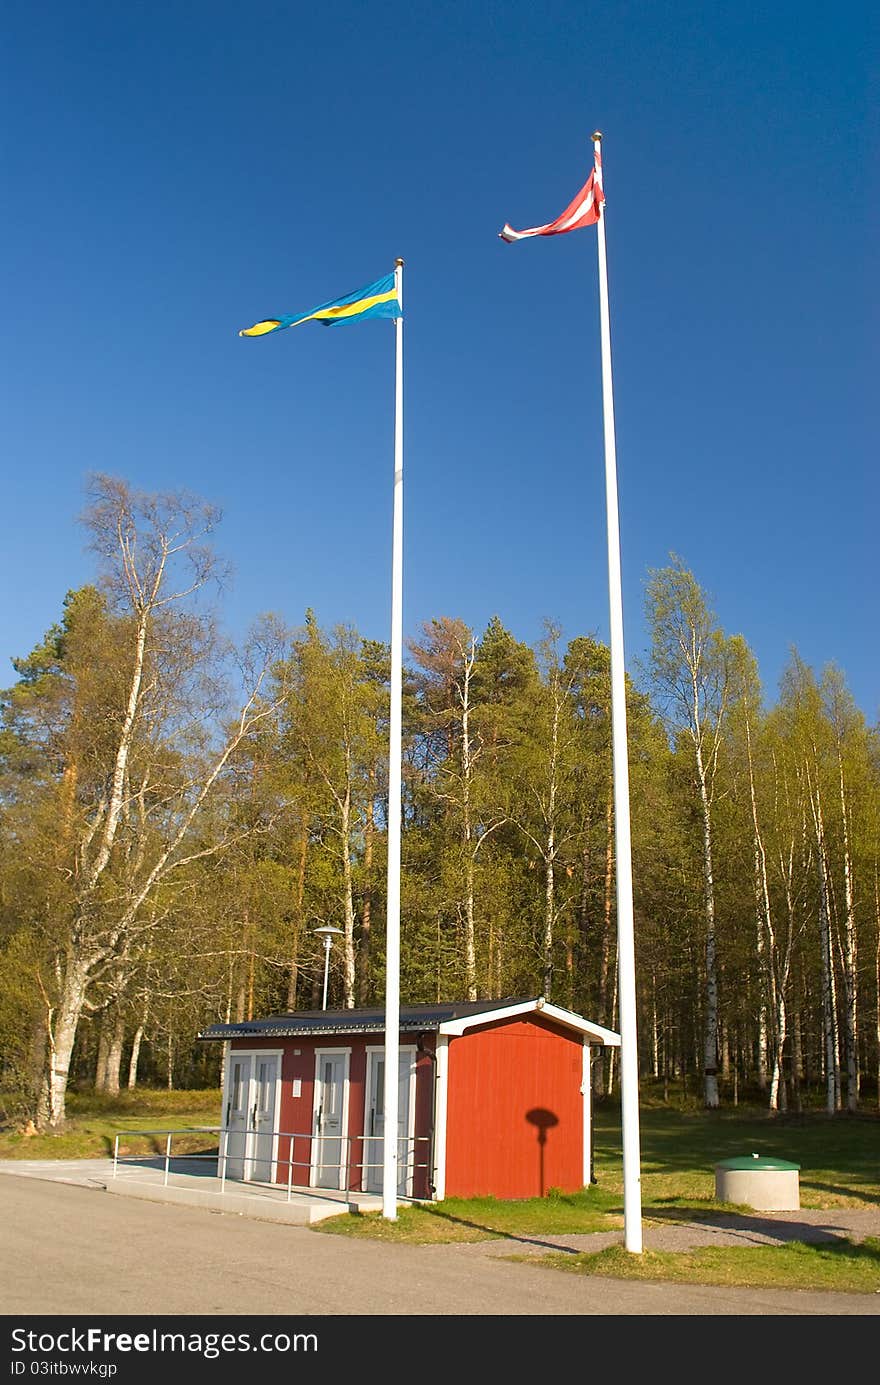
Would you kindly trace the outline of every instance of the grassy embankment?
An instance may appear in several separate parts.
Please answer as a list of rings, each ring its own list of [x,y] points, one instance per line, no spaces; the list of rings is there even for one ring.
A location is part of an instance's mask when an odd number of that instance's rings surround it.
[[[67,1103],[68,1119],[64,1132],[59,1134],[27,1134],[10,1122],[0,1125],[0,1159],[80,1159],[112,1156],[115,1135],[121,1131],[177,1130],[193,1126],[217,1126],[221,1113],[221,1098],[218,1090],[180,1091],[137,1089],[112,1097],[90,1093],[70,1092]],[[216,1149],[216,1138],[203,1134],[175,1137],[173,1144],[174,1153],[186,1153]],[[152,1153],[164,1151],[164,1137],[145,1135],[135,1140],[126,1138],[123,1151],[128,1153]]]

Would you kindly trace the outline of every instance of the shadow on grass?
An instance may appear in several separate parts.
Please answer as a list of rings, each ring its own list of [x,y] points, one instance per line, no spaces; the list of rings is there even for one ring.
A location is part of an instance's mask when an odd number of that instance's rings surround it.
[[[487,1239],[498,1240],[508,1240],[546,1250],[577,1253],[576,1249],[561,1245],[556,1241],[549,1241],[534,1235],[489,1226],[461,1216],[426,1205],[419,1209],[426,1215],[442,1221],[483,1233]],[[565,1234],[582,1234],[580,1233],[561,1233]]]
[[[842,1185],[801,1176],[800,1181],[800,1187],[820,1194],[831,1194],[843,1196],[851,1200],[858,1200],[867,1206],[877,1208],[879,1203],[876,1195],[869,1192],[864,1192],[854,1185]]]
[[[745,1241],[755,1237],[755,1244],[765,1244],[768,1240],[781,1245],[799,1243],[840,1247],[840,1243],[852,1238],[852,1228],[836,1224],[831,1216],[826,1223],[818,1224],[799,1221],[794,1213],[789,1220],[763,1217],[746,1208],[739,1209],[730,1204],[704,1210],[692,1207],[653,1207],[645,1211],[645,1219],[670,1224],[684,1224],[738,1234]]]

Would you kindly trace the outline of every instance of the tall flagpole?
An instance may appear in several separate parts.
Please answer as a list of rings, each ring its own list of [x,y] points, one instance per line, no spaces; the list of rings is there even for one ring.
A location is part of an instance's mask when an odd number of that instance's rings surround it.
[[[397,259],[395,265],[395,284],[401,315],[395,319],[395,383],[393,512],[389,756],[386,954],[383,1179],[383,1218],[397,1219],[398,1159],[398,1110],[400,995],[400,868],[402,744],[402,589],[403,567],[403,346],[402,279],[404,260]]]
[[[615,829],[619,998],[621,1045],[621,1081],[625,1246],[629,1252],[642,1252],[638,1082],[632,867],[622,599],[616,456],[605,231],[606,206],[603,202],[597,224],[606,493],[610,621],[613,774]],[[596,179],[604,191],[601,156],[601,131],[593,133]]]

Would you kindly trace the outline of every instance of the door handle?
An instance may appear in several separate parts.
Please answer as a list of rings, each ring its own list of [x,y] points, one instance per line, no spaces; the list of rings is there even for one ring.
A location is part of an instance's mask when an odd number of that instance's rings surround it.
[[[226,1126],[229,1127],[231,1108],[231,1100],[227,1101],[226,1116]]]
[[[251,1119],[251,1126],[253,1130],[256,1130],[257,1122],[257,1103],[255,1102],[252,1110]]]

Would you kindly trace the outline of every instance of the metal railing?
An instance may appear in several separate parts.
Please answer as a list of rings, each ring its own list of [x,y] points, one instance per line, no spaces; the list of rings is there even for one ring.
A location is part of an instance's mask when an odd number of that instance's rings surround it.
[[[285,1182],[278,1179],[276,1170],[286,1166],[287,1201],[291,1200],[294,1191],[309,1190],[317,1192],[366,1192],[364,1185],[368,1172],[384,1168],[384,1159],[366,1161],[365,1142],[375,1143],[384,1153],[384,1137],[365,1133],[347,1136],[313,1132],[291,1132],[278,1129],[254,1131],[224,1126],[200,1126],[171,1129],[121,1130],[114,1135],[112,1178],[117,1178],[120,1166],[162,1160],[163,1186],[167,1186],[173,1173],[172,1161],[211,1162],[216,1163],[221,1195],[225,1192],[227,1181],[285,1187]],[[400,1162],[398,1185],[415,1188],[417,1170],[424,1170],[427,1196],[432,1188],[432,1141],[430,1136],[398,1137],[398,1147],[406,1145],[406,1158]],[[214,1134],[219,1136],[217,1150],[206,1153],[173,1152],[173,1137]],[[120,1140],[165,1137],[164,1151],[136,1154],[120,1150]],[[324,1157],[325,1151],[320,1149],[318,1160],[312,1147],[315,1140],[340,1145],[340,1158],[336,1161]],[[249,1145],[258,1137],[272,1139],[272,1152],[268,1157],[257,1155]],[[337,1169],[337,1181],[334,1187],[312,1183],[313,1177]],[[229,1135],[242,1139],[242,1151],[229,1156]],[[308,1169],[308,1183],[294,1184],[295,1168]],[[298,1141],[307,1141],[308,1158],[294,1159]],[[243,1168],[241,1179],[228,1175],[230,1160]],[[425,1160],[417,1161],[415,1147],[418,1143],[428,1145]],[[254,1167],[266,1166],[268,1177],[259,1179],[253,1176]],[[280,1156],[280,1145],[283,1140],[289,1141],[287,1159]],[[352,1158],[354,1145],[360,1145],[360,1159]]]

